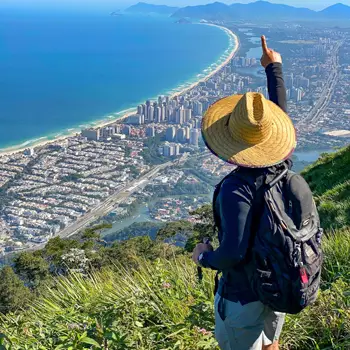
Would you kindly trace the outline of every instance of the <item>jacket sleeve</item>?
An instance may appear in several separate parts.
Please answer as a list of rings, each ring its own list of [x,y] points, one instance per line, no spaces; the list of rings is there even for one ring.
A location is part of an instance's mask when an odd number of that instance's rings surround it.
[[[282,65],[281,63],[272,63],[266,67],[267,83],[269,96],[271,101],[278,105],[281,109],[287,113],[287,102],[286,89],[283,76]]]
[[[234,181],[224,182],[220,191],[218,198],[220,211],[221,225],[221,231],[222,237],[219,248],[212,252],[205,252],[201,261],[201,265],[216,270],[224,270],[233,267],[242,261],[245,257],[249,243],[252,217],[252,208],[253,196],[251,188],[247,185],[238,180]]]

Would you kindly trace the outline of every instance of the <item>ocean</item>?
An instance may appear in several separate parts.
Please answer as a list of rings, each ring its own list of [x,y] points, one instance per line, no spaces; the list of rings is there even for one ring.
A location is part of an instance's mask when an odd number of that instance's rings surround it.
[[[29,145],[39,139],[53,138],[113,116],[118,112],[122,113],[126,110],[148,99],[154,98],[161,94],[170,94],[204,77],[229,55],[233,43],[224,31],[216,27],[197,24],[175,24],[173,19],[159,16],[111,16],[107,14],[67,14],[44,12],[19,13],[13,12],[0,15],[0,148],[18,145]]]

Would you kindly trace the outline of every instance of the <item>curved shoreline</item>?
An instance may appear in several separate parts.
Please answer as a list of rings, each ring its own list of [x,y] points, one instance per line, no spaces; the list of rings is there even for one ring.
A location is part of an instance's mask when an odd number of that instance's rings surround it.
[[[89,122],[83,123],[78,127],[72,127],[66,130],[71,132],[67,133],[57,132],[50,135],[39,137],[33,140],[28,140],[16,145],[3,148],[0,148],[0,156],[4,156],[20,152],[28,148],[33,148],[42,147],[48,144],[60,142],[74,136],[78,133],[85,127],[99,128],[107,126],[127,118],[129,115],[134,114],[137,107],[132,107],[120,112],[112,113],[106,118]],[[214,63],[207,67],[207,69],[214,65],[218,66],[207,75],[182,89],[169,95],[172,98],[184,94],[201,83],[208,80],[228,64],[236,54],[240,46],[239,40],[237,35],[229,29],[223,26],[209,23],[196,23],[198,24],[217,27],[224,31],[229,37],[229,38],[234,40],[234,46],[230,53],[224,61],[218,65]],[[57,136],[50,136],[55,133]],[[186,85],[186,83],[179,86]],[[201,73],[196,76],[202,75]],[[231,47],[229,47],[225,52]]]

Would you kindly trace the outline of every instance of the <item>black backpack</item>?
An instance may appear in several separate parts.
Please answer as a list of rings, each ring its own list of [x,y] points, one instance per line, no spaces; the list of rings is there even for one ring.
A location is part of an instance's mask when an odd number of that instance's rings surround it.
[[[260,301],[275,311],[293,314],[298,313],[311,304],[315,302],[320,283],[323,254],[321,248],[321,239],[323,231],[320,227],[319,216],[309,187],[303,178],[286,167],[283,171],[279,171],[272,179],[268,176],[260,177],[255,200],[253,207],[254,219],[250,248],[244,263],[245,269],[253,290]],[[222,180],[214,192],[214,205],[222,184],[225,180]],[[216,225],[220,227],[219,218],[214,209],[214,218]],[[237,175],[241,177],[239,168],[228,176]]]

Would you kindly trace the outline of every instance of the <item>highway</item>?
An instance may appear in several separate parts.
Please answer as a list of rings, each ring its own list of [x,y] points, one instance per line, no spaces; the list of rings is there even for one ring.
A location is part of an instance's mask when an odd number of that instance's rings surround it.
[[[330,102],[335,88],[339,77],[339,72],[338,68],[339,64],[338,62],[339,58],[338,54],[341,46],[344,42],[339,42],[334,51],[334,55],[332,57],[332,69],[325,85],[323,88],[323,92],[310,112],[307,118],[304,119],[297,123],[297,127],[301,127],[307,124],[310,126],[320,118]]]
[[[96,220],[100,217],[105,215],[109,213],[116,205],[124,200],[132,194],[139,189],[140,186],[146,186],[155,176],[161,170],[173,164],[173,162],[168,162],[154,167],[151,171],[134,181],[129,183],[117,192],[110,196],[103,202],[98,205],[94,208],[90,212],[86,214],[71,225],[59,232],[58,236],[65,238],[69,237],[73,235],[85,227],[92,222]]]
[[[153,167],[150,171],[139,178],[127,184],[117,192],[110,196],[103,202],[99,204],[72,224],[61,231],[56,235],[62,238],[67,238],[77,233],[99,218],[109,213],[119,204],[142,187],[147,186],[152,179],[162,170],[170,166],[177,166],[183,164],[188,159],[189,153],[184,153],[182,157],[176,160],[167,162]],[[46,243],[32,245],[32,246],[22,251],[29,251],[41,249],[45,247]]]

